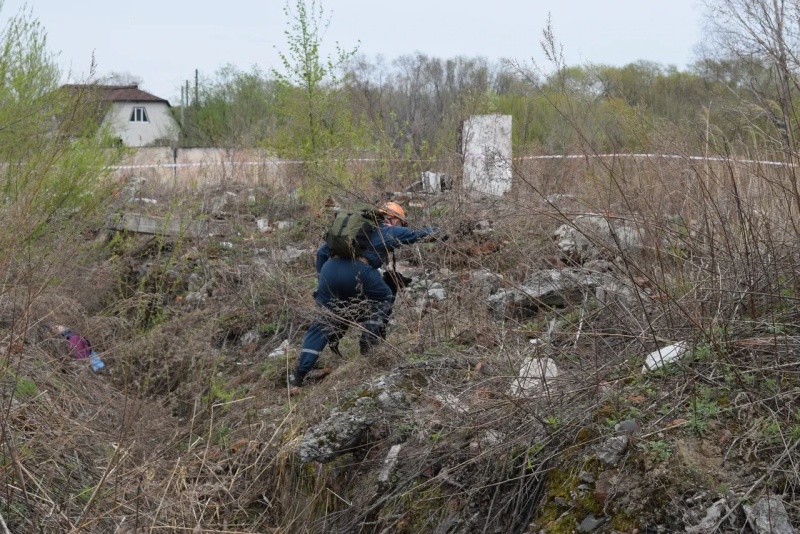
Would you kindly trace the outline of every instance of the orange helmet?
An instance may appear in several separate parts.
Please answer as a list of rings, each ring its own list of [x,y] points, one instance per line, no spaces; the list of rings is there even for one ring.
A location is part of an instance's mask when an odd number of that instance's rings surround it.
[[[389,217],[394,217],[400,219],[403,224],[407,223],[406,222],[406,215],[404,209],[396,202],[391,201],[386,203],[380,208],[380,212]]]

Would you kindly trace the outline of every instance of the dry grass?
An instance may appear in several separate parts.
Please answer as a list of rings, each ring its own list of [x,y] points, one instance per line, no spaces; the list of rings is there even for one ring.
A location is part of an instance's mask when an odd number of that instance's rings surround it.
[[[290,400],[282,378],[295,363],[297,345],[314,311],[309,295],[315,280],[309,257],[288,265],[252,254],[257,248],[278,249],[303,241],[313,248],[324,224],[313,206],[303,207],[259,189],[238,191],[239,199],[223,209],[245,232],[226,238],[235,248],[223,248],[214,240],[128,238],[80,252],[79,268],[51,273],[52,284],[9,284],[0,303],[3,355],[0,377],[3,393],[0,468],[5,483],[0,514],[11,532],[420,532],[459,522],[471,508],[480,512],[482,527],[521,531],[533,520],[547,518],[557,486],[569,488],[590,447],[613,434],[612,422],[633,417],[643,430],[621,472],[635,478],[645,465],[658,492],[608,506],[605,512],[640,520],[680,507],[682,491],[726,487],[751,497],[771,486],[794,498],[799,421],[794,403],[800,382],[797,378],[797,211],[792,174],[786,169],[747,164],[652,159],[608,161],[591,159],[523,164],[515,169],[516,189],[503,200],[473,200],[460,190],[413,211],[414,218],[441,223],[454,237],[443,247],[408,247],[397,258],[445,285],[449,298],[421,315],[408,295],[399,298],[388,347],[374,359],[357,356],[353,332],[343,343],[345,359],[323,356],[335,371],[323,384]],[[648,247],[641,253],[613,251],[612,270],[640,291],[633,303],[599,305],[590,297],[565,309],[542,310],[537,317],[490,319],[481,287],[469,279],[479,268],[502,274],[504,288],[520,287],[531,272],[560,264],[549,233],[580,213],[599,213],[635,223]],[[304,432],[368,380],[393,370],[407,377],[415,412],[406,429],[393,418],[376,426],[367,444],[327,465],[301,465],[294,452]],[[529,337],[546,338],[561,375],[551,394],[522,399],[508,394],[508,385],[530,350]],[[63,360],[64,347],[38,328],[45,321],[66,324],[87,335],[103,352],[111,373],[93,376],[82,362]],[[640,372],[644,354],[679,339],[691,343],[688,356],[668,369],[644,376]],[[207,214],[222,191],[182,198],[162,195],[157,206],[175,214]],[[375,478],[387,449],[402,437],[406,452],[390,489],[375,495]],[[698,443],[720,441],[719,451],[737,470],[690,463],[689,452]],[[252,216],[301,220],[301,227],[264,237],[253,230]],[[482,218],[491,219],[494,233],[484,237],[463,230]],[[265,356],[288,337],[295,348],[286,358]],[[467,409],[455,410],[435,394],[459,399]],[[745,471],[748,464],[766,466],[766,479]],[[192,305],[184,298],[202,288],[206,301]],[[677,470],[666,471],[658,454],[669,454]],[[241,344],[248,331],[262,334],[256,343]],[[697,478],[687,473],[691,465],[702,471]]]

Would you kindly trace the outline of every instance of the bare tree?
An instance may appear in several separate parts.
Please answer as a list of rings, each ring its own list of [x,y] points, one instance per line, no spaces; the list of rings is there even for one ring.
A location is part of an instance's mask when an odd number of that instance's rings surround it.
[[[706,0],[708,26],[711,31],[709,37],[712,45],[724,55],[738,59],[753,61],[768,67],[769,77],[752,75],[749,81],[750,87],[758,105],[779,133],[781,145],[790,156],[796,151],[796,134],[797,116],[791,99],[798,93],[798,53],[800,49],[800,0]]]

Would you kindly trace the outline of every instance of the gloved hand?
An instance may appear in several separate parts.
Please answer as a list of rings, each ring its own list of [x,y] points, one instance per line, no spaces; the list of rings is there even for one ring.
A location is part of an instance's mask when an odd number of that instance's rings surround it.
[[[405,276],[398,272],[391,270],[385,270],[382,276],[384,281],[390,288],[393,294],[396,294],[399,289],[408,286],[413,281],[412,278]]]
[[[447,232],[436,225],[431,226],[432,231],[429,237],[431,240],[444,242],[448,240],[449,236]]]

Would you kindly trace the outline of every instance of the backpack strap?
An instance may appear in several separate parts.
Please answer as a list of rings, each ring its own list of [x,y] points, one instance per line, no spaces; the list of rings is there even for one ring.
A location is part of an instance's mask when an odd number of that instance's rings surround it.
[[[337,237],[342,237],[345,229],[346,229],[348,223],[353,214],[351,213],[347,213],[340,226],[337,233],[334,235]]]

